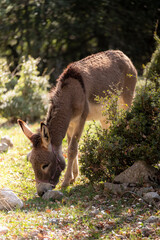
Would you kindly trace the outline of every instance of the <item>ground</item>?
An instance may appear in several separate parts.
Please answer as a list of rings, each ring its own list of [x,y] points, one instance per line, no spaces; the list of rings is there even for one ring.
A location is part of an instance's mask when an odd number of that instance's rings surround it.
[[[136,197],[131,194],[127,194],[122,196],[118,196],[110,194],[106,195],[103,190],[103,182],[92,186],[84,176],[80,176],[76,183],[63,191],[64,196],[61,201],[45,201],[36,194],[34,175],[31,165],[27,160],[26,155],[30,150],[31,146],[28,140],[23,134],[17,124],[4,124],[2,118],[0,124],[0,136],[9,135],[13,141],[14,147],[4,153],[0,153],[0,188],[5,187],[9,188],[15,192],[24,203],[24,208],[10,211],[0,211],[0,224],[8,228],[8,234],[0,234],[0,239],[46,239],[52,239],[59,240],[66,239],[70,240],[83,239],[140,239],[160,239],[160,222],[147,223],[147,219],[151,216],[160,217],[160,210],[142,201],[142,199]],[[30,125],[33,131],[38,128],[38,124]],[[66,140],[64,140],[64,155],[66,158]],[[62,183],[63,175],[60,182],[56,189],[60,190],[60,184]]]

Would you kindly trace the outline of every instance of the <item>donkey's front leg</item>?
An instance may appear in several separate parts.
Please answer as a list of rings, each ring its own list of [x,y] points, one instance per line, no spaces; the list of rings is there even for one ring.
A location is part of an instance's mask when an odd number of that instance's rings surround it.
[[[71,183],[73,183],[78,175],[78,143],[82,133],[84,126],[87,114],[81,116],[80,121],[77,122],[72,133],[72,137],[69,139],[68,154],[68,164],[64,179],[64,181],[62,185],[62,187],[66,187],[67,186]]]
[[[77,137],[75,136],[71,139],[68,149],[68,163],[66,172],[64,177],[64,181],[62,185],[62,187],[66,187],[67,186],[72,182],[73,182],[74,177],[73,172],[74,162],[77,157],[78,151],[78,144]]]
[[[68,163],[66,172],[64,177],[64,181],[62,185],[62,187],[65,187],[69,185],[73,180],[74,179],[73,170],[74,161],[77,156],[78,152],[78,143],[75,137],[74,136],[74,140],[72,137],[72,139],[69,146],[68,151]]]

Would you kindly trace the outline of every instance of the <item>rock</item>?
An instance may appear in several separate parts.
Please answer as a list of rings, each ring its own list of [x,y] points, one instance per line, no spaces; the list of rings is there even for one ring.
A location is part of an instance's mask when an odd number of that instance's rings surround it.
[[[94,198],[94,200],[98,200],[99,199],[99,195],[96,195]]]
[[[149,223],[160,223],[160,218],[155,216],[151,216],[144,222]]]
[[[155,168],[149,165],[144,161],[136,161],[133,165],[121,173],[117,176],[115,177],[114,182],[123,183],[139,183],[150,182],[149,178],[150,179],[151,177],[151,179],[158,174],[158,170]]]
[[[63,193],[59,191],[48,190],[46,193],[45,191],[45,193],[42,197],[43,200],[47,200],[51,199],[54,200],[58,200],[62,198],[63,197]]]
[[[107,192],[111,192],[115,194],[122,194],[129,189],[130,191],[131,189],[132,188],[128,188],[128,184],[117,184],[106,182],[104,184],[104,192],[109,193]]]
[[[6,234],[8,232],[8,228],[4,226],[1,226],[0,224],[0,235]]]
[[[0,152],[3,152],[8,150],[8,145],[5,143],[0,143]]]
[[[7,188],[2,188],[4,189],[0,189],[0,210],[12,210],[14,208],[22,208],[23,206],[23,202],[18,198],[16,194],[9,189]]]
[[[45,192],[46,192],[53,189],[53,186],[49,183],[41,183],[43,182],[38,183],[36,182],[37,193],[39,196],[43,196]]]
[[[143,197],[146,201],[151,202],[152,200],[156,200],[160,201],[160,197],[158,193],[156,192],[147,192],[149,193],[145,193]]]
[[[137,192],[138,195],[143,196],[143,194],[147,193],[148,192],[153,192],[154,190],[152,186],[150,187],[146,187],[140,188]]]
[[[13,147],[13,143],[10,137],[8,136],[3,136],[5,137],[1,137],[1,143],[6,143],[9,147]]]

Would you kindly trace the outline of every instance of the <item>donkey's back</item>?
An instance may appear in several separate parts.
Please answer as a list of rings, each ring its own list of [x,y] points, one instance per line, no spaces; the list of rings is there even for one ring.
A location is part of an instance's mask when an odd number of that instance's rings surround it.
[[[108,50],[108,51],[97,53],[69,65],[76,70],[75,71],[79,72],[83,79],[84,85],[86,91],[86,95],[89,101],[94,102],[95,100],[95,96],[103,96],[104,91],[111,90],[117,88],[122,90],[122,96],[125,103],[127,100],[127,105],[130,107],[133,96],[135,86],[137,77],[137,72],[134,66],[129,58],[122,52],[118,50]]]

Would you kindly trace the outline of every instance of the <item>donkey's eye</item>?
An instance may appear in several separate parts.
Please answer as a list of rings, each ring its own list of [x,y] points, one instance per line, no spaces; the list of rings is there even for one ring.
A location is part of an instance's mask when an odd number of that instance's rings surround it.
[[[49,165],[50,164],[45,164],[41,166],[44,171]]]

